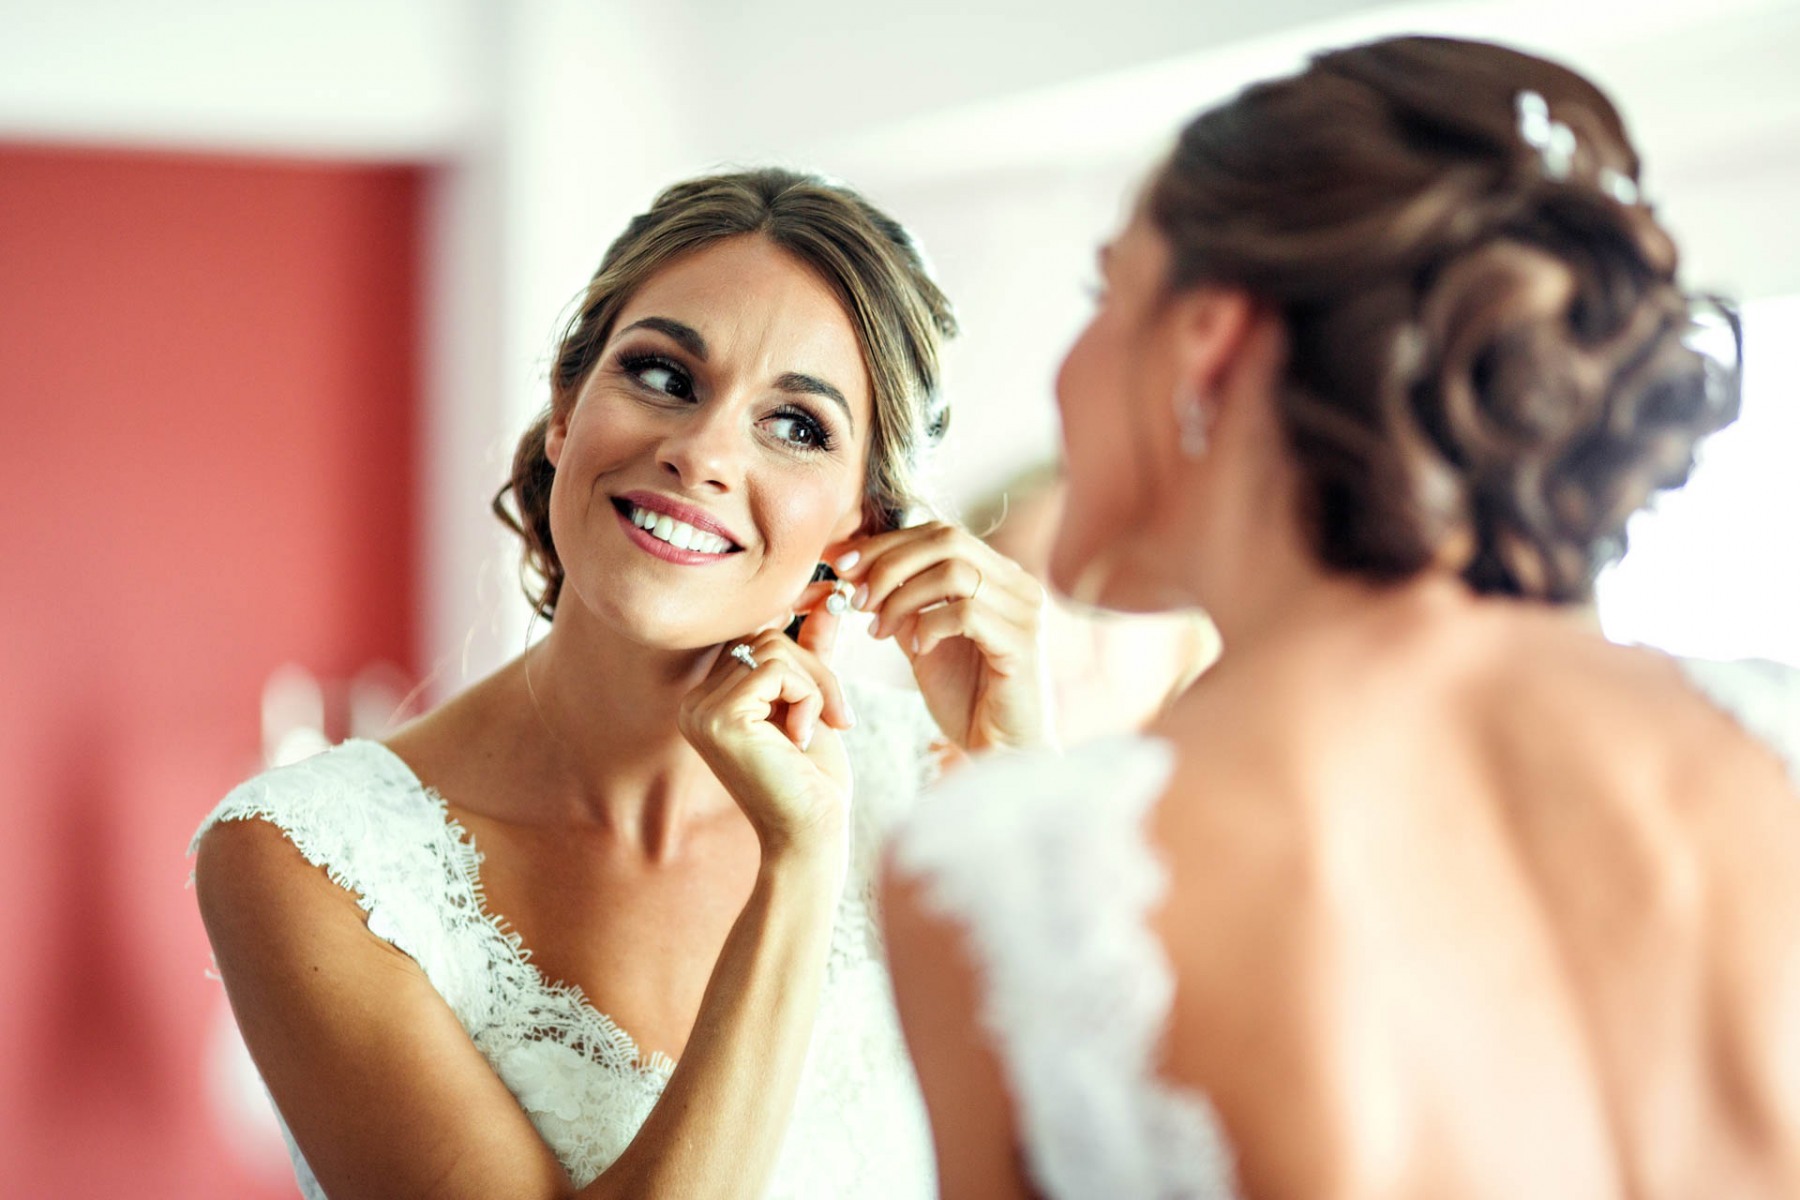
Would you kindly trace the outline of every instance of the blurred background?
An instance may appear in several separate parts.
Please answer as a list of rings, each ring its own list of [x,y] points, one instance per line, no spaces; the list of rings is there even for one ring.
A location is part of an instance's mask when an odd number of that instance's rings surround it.
[[[1748,324],[1748,390],[1742,423],[1714,441],[1694,485],[1637,523],[1631,555],[1603,582],[1602,617],[1611,635],[1701,656],[1800,660],[1800,406],[1800,3],[1754,0],[1381,4],[1358,0],[914,0],[889,6],[845,0],[0,0],[0,476],[19,509],[0,525],[0,818],[9,852],[0,887],[0,1194],[10,1197],[260,1198],[294,1192],[265,1104],[238,1046],[187,886],[186,841],[201,816],[241,777],[454,691],[525,644],[513,551],[486,510],[520,429],[545,399],[544,364],[559,317],[621,225],[672,178],[719,165],[775,162],[820,169],[857,185],[915,229],[964,318],[946,373],[957,415],[932,483],[953,512],[1054,451],[1050,375],[1086,311],[1093,250],[1180,119],[1199,107],[1328,45],[1408,30],[1490,37],[1559,56],[1595,75],[1621,103],[1647,157],[1646,187],[1684,242],[1690,280],[1742,299]]]

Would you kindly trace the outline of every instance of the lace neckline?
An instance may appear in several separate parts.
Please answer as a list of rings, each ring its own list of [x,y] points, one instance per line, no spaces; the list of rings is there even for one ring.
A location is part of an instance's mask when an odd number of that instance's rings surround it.
[[[490,910],[480,872],[482,856],[472,832],[451,814],[447,800],[435,789],[425,784],[406,760],[382,742],[366,739],[352,739],[347,743],[370,748],[402,772],[414,790],[441,819],[445,836],[453,845],[460,868],[472,892],[485,937],[493,939],[492,951],[497,961],[513,961],[531,993],[529,1001],[563,1009],[574,1014],[583,1045],[605,1047],[610,1051],[603,1057],[584,1055],[594,1065],[635,1076],[660,1092],[672,1074],[677,1062],[658,1050],[646,1056],[634,1037],[610,1016],[593,1005],[579,985],[549,979],[533,960],[530,948],[502,916]]]

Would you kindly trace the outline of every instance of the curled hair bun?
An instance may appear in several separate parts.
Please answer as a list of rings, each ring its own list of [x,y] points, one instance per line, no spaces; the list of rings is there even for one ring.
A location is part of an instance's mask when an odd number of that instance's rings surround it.
[[[1301,75],[1256,87],[1190,124],[1150,194],[1149,213],[1173,244],[1172,286],[1238,285],[1278,305],[1289,327],[1290,359],[1279,411],[1304,482],[1304,511],[1322,561],[1376,579],[1402,579],[1433,565],[1457,570],[1476,591],[1555,601],[1585,601],[1601,568],[1624,552],[1626,522],[1657,490],[1686,482],[1699,441],[1736,417],[1738,376],[1692,349],[1692,303],[1676,282],[1676,248],[1649,210],[1600,186],[1605,174],[1634,179],[1638,163],[1615,109],[1591,83],[1555,64],[1494,45],[1411,37],[1325,54]],[[1559,174],[1521,134],[1516,98],[1537,91],[1573,136],[1573,161]]]

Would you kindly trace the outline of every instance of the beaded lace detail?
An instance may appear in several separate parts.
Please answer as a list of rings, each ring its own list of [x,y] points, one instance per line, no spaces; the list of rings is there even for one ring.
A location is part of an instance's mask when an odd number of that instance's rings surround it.
[[[1015,1101],[1025,1162],[1038,1188],[1052,1200],[1094,1197],[1215,1198],[1234,1195],[1228,1142],[1205,1096],[1157,1078],[1157,1045],[1166,1028],[1174,992],[1172,968],[1145,921],[1167,889],[1167,870],[1144,837],[1144,819],[1166,789],[1174,767],[1172,746],[1146,737],[1121,737],[1094,742],[1064,756],[1030,755],[976,762],[937,788],[895,835],[894,865],[921,882],[927,906],[963,926],[984,985],[980,1019],[1004,1067]],[[1800,792],[1800,672],[1774,664],[1682,661],[1683,671],[1700,692],[1783,758]]]
[[[307,859],[356,896],[374,933],[415,959],[579,1187],[587,1184],[624,1151],[660,1096],[676,1064],[662,1054],[643,1055],[632,1035],[589,1004],[579,988],[546,979],[519,938],[483,906],[479,851],[470,835],[398,757],[376,742],[351,741],[300,763],[266,773],[235,789],[203,823],[194,841],[219,821],[264,819],[279,827]],[[857,688],[852,697],[861,722],[844,737],[855,779],[853,858],[833,926],[822,1001],[790,1125],[768,1197],[927,1197],[935,1194],[935,1170],[923,1106],[901,1036],[875,917],[875,868],[887,829],[912,802],[928,771],[927,745],[939,735],[915,696]],[[323,1194],[290,1134],[289,1147],[303,1196],[322,1199]]]

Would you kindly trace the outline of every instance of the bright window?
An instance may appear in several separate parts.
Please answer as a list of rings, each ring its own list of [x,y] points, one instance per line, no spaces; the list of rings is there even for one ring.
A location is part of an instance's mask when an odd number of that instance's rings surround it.
[[[1649,644],[1677,654],[1711,659],[1766,658],[1800,666],[1800,397],[1800,296],[1754,303],[1745,308],[1745,378],[1741,419],[1704,445],[1700,464],[1686,488],[1666,495],[1629,525],[1630,549],[1624,561],[1601,578],[1598,596],[1602,625],[1613,640]]]

